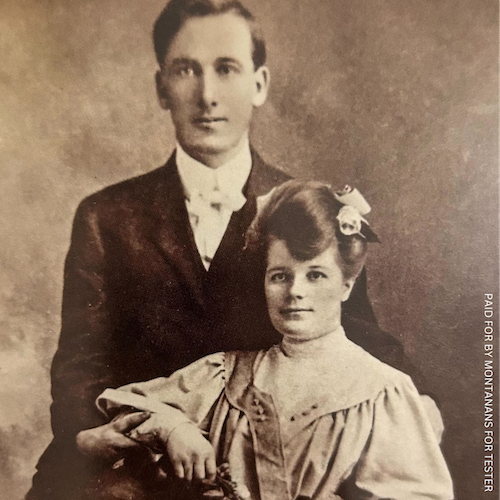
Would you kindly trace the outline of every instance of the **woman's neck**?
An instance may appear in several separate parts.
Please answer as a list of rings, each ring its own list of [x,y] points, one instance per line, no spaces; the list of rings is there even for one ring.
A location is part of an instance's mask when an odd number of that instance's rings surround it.
[[[324,357],[326,354],[331,359],[331,353],[341,339],[345,338],[345,334],[343,329],[340,325],[329,333],[313,339],[297,339],[284,336],[279,348],[287,358],[308,359],[318,359]]]

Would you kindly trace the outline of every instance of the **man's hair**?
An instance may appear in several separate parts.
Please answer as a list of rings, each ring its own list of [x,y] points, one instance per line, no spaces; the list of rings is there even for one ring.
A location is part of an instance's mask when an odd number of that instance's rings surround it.
[[[346,235],[341,232],[337,218],[339,211],[344,205],[337,200],[329,186],[319,182],[291,180],[274,189],[269,198],[252,223],[247,233],[247,250],[266,255],[270,239],[274,237],[285,242],[290,254],[299,261],[311,260],[333,245],[337,251],[338,263],[345,280],[357,277],[361,271],[365,261],[367,250],[367,240],[358,234]]]
[[[222,14],[229,12],[236,14],[245,20],[248,24],[250,29],[253,47],[252,52],[252,57],[255,70],[264,65],[266,61],[266,51],[265,42],[260,28],[253,15],[237,0],[171,0],[166,6],[159,16],[154,25],[153,34],[154,47],[157,60],[160,66],[164,64],[166,54],[172,41],[187,20],[191,18]]]

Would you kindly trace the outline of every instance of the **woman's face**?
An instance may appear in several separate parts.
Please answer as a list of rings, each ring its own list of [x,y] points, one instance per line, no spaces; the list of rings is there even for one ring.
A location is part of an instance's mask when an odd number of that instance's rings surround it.
[[[298,340],[309,340],[323,336],[335,330],[340,324],[341,302],[347,299],[352,288],[354,280],[345,280],[337,263],[337,250],[332,246],[316,257],[307,261],[296,260],[289,252],[285,242],[275,238],[271,238],[268,249],[268,262],[265,279],[265,289],[269,314],[274,327],[284,336]]]

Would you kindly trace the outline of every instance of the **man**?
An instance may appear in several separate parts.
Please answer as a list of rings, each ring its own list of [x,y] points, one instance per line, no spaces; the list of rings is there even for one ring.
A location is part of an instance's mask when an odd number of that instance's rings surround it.
[[[104,423],[93,402],[102,389],[167,375],[208,353],[220,351],[266,348],[277,340],[277,334],[269,325],[259,274],[243,252],[245,232],[256,211],[256,198],[287,179],[287,174],[265,164],[249,144],[249,131],[253,110],[265,102],[269,85],[269,71],[265,65],[265,44],[253,17],[239,2],[219,0],[172,0],[157,20],[154,31],[155,50],[160,68],[155,77],[161,107],[170,112],[176,131],[177,148],[164,167],[105,189],[81,202],[75,217],[71,246],[66,260],[61,339],[52,367],[52,427],[55,438],[40,460],[28,499],[76,499],[86,487],[89,477],[110,466],[126,449],[136,447],[128,438],[111,436],[110,445],[117,453],[100,463],[88,461],[76,451],[75,436],[81,430]],[[374,316],[366,296],[366,282],[364,276],[344,310],[344,324],[349,335],[373,354],[404,370],[407,361],[398,342],[380,331],[348,316],[350,311],[373,323]]]

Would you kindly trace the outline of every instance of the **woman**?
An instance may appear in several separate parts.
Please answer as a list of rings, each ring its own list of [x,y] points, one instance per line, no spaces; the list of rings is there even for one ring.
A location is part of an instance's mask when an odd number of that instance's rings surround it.
[[[341,303],[347,299],[366,258],[367,240],[377,239],[355,206],[343,204],[353,199],[358,207],[366,202],[352,192],[337,194],[321,183],[291,181],[272,191],[248,232],[249,251],[264,252],[265,274],[264,282],[269,315],[274,326],[283,336],[282,342],[267,351],[218,353],[205,357],[168,377],[107,390],[98,399],[99,407],[110,416],[121,411],[120,418],[135,420],[126,430],[141,422],[127,436],[169,456],[177,476],[189,479],[214,477],[216,463],[228,462],[232,478],[239,486],[240,496],[253,499],[396,499],[407,500],[427,498],[449,500],[453,497],[451,480],[436,437],[421,400],[410,378],[376,359],[347,339],[341,325]],[[79,433],[78,442],[82,451],[89,453],[105,440],[101,427]],[[146,414],[124,415],[130,408],[145,410]]]

